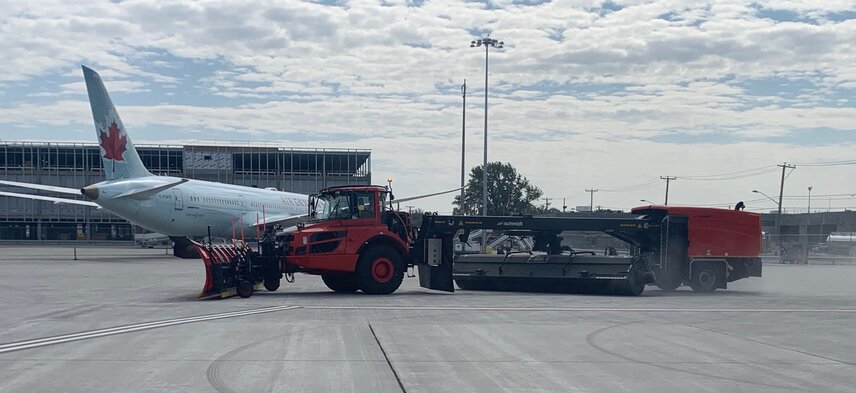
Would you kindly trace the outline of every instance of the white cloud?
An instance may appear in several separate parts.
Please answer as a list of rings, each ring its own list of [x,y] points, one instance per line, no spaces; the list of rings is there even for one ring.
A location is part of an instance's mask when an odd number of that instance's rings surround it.
[[[345,1],[333,6],[307,2],[268,0],[196,3],[173,1],[135,0],[116,3],[105,1],[74,4],[58,1],[15,3],[0,11],[1,93],[7,104],[0,106],[0,128],[89,124],[88,108],[83,100],[68,100],[85,91],[79,78],[79,63],[90,65],[102,74],[110,92],[141,96],[158,105],[125,105],[114,97],[128,127],[167,128],[187,137],[203,129],[235,133],[235,138],[280,139],[317,134],[341,147],[356,145],[374,149],[376,172],[400,173],[402,187],[425,192],[455,184],[460,124],[460,82],[469,79],[468,128],[473,136],[481,134],[484,49],[468,47],[474,29],[506,41],[506,49],[491,52],[491,158],[513,161],[552,196],[578,189],[565,184],[570,178],[590,186],[632,184],[643,176],[673,173],[673,166],[692,173],[710,173],[811,157],[850,158],[840,145],[804,147],[783,143],[806,129],[827,129],[842,135],[853,135],[856,109],[851,98],[856,87],[856,20],[837,20],[833,15],[855,9],[853,1],[684,2],[680,1],[613,1],[621,10],[602,10],[600,1],[519,5],[506,0],[482,3],[436,0],[411,8],[407,2]],[[696,137],[724,134],[745,142],[727,144],[653,143],[645,138]],[[685,198],[697,202],[715,199],[719,191],[700,188]],[[211,104],[186,98],[195,94],[232,100],[236,105]],[[762,11],[790,13],[799,18],[783,22],[758,15]],[[27,89],[47,76],[60,78],[54,89]],[[470,157],[479,157],[480,138],[472,136]],[[613,204],[634,202],[634,196],[617,196]],[[753,92],[748,81],[765,86]],[[190,67],[202,74],[186,73]]]

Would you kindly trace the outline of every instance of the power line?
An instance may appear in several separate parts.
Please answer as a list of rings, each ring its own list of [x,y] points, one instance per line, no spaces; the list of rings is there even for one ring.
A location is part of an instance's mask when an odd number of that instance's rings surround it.
[[[784,179],[786,180],[793,172],[795,168],[795,166],[789,168],[792,169],[788,172]]]
[[[845,160],[841,161],[819,162],[797,163],[795,165],[804,166],[815,166],[819,167],[828,166],[835,166],[852,165],[856,165],[856,160]]]
[[[637,191],[645,189],[650,188],[659,184],[659,177],[653,177],[643,182],[629,186],[621,187],[613,189],[602,189],[599,191],[608,192],[624,192]]]
[[[678,177],[684,180],[701,181],[714,181],[731,180],[752,177],[777,172],[778,168],[772,167],[773,168],[760,169],[756,169],[752,171],[741,171],[728,174],[728,173],[716,175],[698,176],[680,176]]]
[[[721,203],[699,204],[678,204],[678,206],[683,206],[706,207],[730,206],[732,206],[737,202],[733,201],[731,202]],[[767,198],[758,198],[760,199],[746,200],[742,201],[747,205],[749,204],[758,202],[767,201]]]
[[[856,193],[846,193],[842,194],[824,194],[812,195],[811,198],[831,198],[834,200],[841,200],[852,199],[856,198]],[[790,196],[784,196],[784,199],[808,199],[810,196],[796,195]],[[834,198],[836,197],[842,197],[840,198]]]
[[[781,165],[767,165],[758,167],[736,171],[705,175],[681,175],[673,176],[677,179],[695,181],[716,181],[733,180],[764,175],[776,172]],[[640,183],[626,186],[609,189],[602,188],[600,191],[607,192],[630,192],[639,191],[652,188],[658,184],[660,179],[656,177],[652,177]],[[790,164],[794,165],[814,167],[856,165],[856,160],[844,160],[840,161],[816,162]],[[786,173],[786,179],[794,172],[792,167],[790,172]]]
[[[843,201],[856,199],[856,193],[845,193],[843,194],[829,194],[811,195],[812,199],[821,199],[827,200],[830,198],[834,201]],[[736,203],[732,201],[733,202],[717,203],[693,204],[676,204],[679,206],[712,207],[725,206],[732,206]],[[791,195],[789,196],[783,196],[783,199],[788,200],[805,200],[809,197],[801,195]],[[769,201],[767,198],[757,198],[759,199],[743,200],[743,201],[747,206],[753,203]]]
[[[718,174],[703,175],[687,176],[680,176],[681,178],[690,179],[694,179],[716,177],[720,177],[748,173],[763,170],[775,169],[775,165],[765,165],[765,166],[748,169],[737,171],[720,173]]]

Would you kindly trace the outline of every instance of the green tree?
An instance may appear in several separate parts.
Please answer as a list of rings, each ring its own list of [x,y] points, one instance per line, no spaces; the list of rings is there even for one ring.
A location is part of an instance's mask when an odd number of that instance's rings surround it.
[[[539,209],[532,203],[540,198],[543,193],[539,188],[531,184],[527,178],[519,174],[510,163],[492,162],[487,164],[487,179],[488,183],[487,215],[494,215],[535,214]],[[461,207],[460,195],[456,196],[454,202],[454,214],[480,215],[482,211],[482,189],[483,170],[481,165],[472,169],[465,189],[463,210]]]
[[[423,209],[419,208],[415,208],[413,209],[409,209],[408,211],[411,216],[411,221],[414,227],[418,228],[421,227],[421,223],[425,212]]]

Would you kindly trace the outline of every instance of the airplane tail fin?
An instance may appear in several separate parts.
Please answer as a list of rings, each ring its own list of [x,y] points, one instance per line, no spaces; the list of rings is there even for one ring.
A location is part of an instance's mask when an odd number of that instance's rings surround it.
[[[152,175],[144,166],[114,106],[98,73],[86,66],[82,66],[84,76],[99,144],[101,148],[102,165],[107,180],[134,178]]]

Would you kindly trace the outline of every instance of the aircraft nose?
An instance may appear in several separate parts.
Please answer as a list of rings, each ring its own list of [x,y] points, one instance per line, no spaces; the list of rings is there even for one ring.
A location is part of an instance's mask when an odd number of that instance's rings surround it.
[[[99,191],[97,187],[93,185],[91,185],[81,189],[81,193],[87,198],[91,200],[97,200],[99,196]]]

